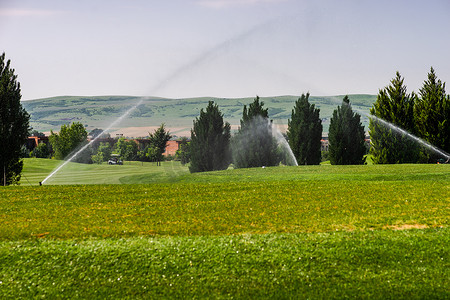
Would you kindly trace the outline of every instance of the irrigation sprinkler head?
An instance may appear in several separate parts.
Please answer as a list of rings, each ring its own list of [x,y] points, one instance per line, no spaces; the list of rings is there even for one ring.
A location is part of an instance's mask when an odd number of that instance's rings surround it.
[[[42,182],[39,182],[39,185],[42,186]]]

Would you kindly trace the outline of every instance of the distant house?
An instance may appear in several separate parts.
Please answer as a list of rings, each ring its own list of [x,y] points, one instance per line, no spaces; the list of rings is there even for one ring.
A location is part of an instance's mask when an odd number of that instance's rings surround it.
[[[167,157],[170,156],[175,156],[177,151],[179,150],[179,147],[181,143],[181,141],[177,140],[169,140],[166,145],[166,148],[164,154],[163,152],[163,156]],[[143,150],[150,144],[150,140],[148,139],[135,139],[134,141],[138,144],[138,148],[142,151]]]
[[[323,137],[321,140],[321,151],[328,151],[329,149],[329,144],[328,137]]]
[[[32,151],[41,143],[49,144],[49,137],[47,136],[31,136],[29,137],[28,137],[25,145],[28,151]]]
[[[162,154],[166,157],[171,156],[175,156],[177,151],[179,150],[179,147],[181,143],[181,141],[175,140],[169,140],[166,145],[166,148],[164,153]]]

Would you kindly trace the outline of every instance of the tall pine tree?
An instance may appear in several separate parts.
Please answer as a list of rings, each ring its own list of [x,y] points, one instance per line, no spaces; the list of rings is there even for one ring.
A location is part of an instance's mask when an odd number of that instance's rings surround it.
[[[414,107],[414,119],[419,137],[425,140],[431,144],[449,153],[450,151],[450,98],[445,91],[445,83],[442,83],[437,77],[433,68],[431,67],[427,80],[423,83],[423,87],[419,90],[419,96]],[[440,157],[435,154],[426,152],[424,148],[426,158],[430,162],[434,162]]]
[[[245,168],[267,166],[274,166],[280,164],[280,155],[277,148],[277,143],[272,134],[272,125],[268,117],[268,109],[264,107],[264,102],[260,101],[258,95],[247,109],[247,105],[244,105],[243,114],[241,121],[241,125],[238,132],[234,137],[232,143],[232,149],[233,163],[236,168]]]
[[[331,164],[336,165],[356,165],[365,163],[365,158],[364,156],[366,152],[364,126],[361,126],[360,115],[352,110],[348,96],[345,96],[341,106],[338,106],[336,110],[334,110],[333,115],[330,121],[329,132],[329,155]]]
[[[21,149],[26,141],[30,130],[29,125],[29,116],[21,104],[21,93],[20,84],[17,80],[17,75],[14,74],[15,70],[10,67],[10,60],[5,60],[5,52],[0,57],[0,134],[2,141],[0,144],[0,185],[7,185],[19,183],[23,166],[23,162],[21,158]]]
[[[319,115],[321,109],[316,109],[314,104],[310,104],[308,100],[310,95],[308,92],[305,96],[303,93],[297,101],[291,115],[291,120],[288,120],[288,127],[287,134],[290,146],[299,165],[316,165],[320,164],[321,158],[321,148],[322,126],[322,122]]]
[[[163,122],[159,128],[154,131],[154,133],[149,133],[150,145],[156,149],[157,151],[156,155],[156,159],[158,163],[159,166],[161,164],[160,163],[163,159],[163,154],[165,151],[167,143],[171,138],[172,137],[169,132],[165,130],[165,125]]]
[[[199,117],[194,121],[193,128],[191,131],[190,154],[190,164],[189,168],[190,172],[200,172],[227,169],[231,161],[230,148],[230,124],[223,121],[223,115],[219,110],[218,105],[215,105],[213,101],[209,101],[208,105],[205,111],[201,109]]]
[[[369,124],[369,134],[371,138],[371,147],[370,152],[372,155],[372,160],[377,164],[408,163],[414,163],[419,161],[419,145],[405,134],[403,134],[399,131],[391,128],[384,123],[372,117]],[[379,91],[376,101],[370,111],[372,115],[385,121],[410,133],[414,133],[415,129],[414,116],[414,104],[417,98],[415,94],[407,94],[407,90],[404,81],[399,72],[397,72],[396,77],[392,79],[390,85]]]

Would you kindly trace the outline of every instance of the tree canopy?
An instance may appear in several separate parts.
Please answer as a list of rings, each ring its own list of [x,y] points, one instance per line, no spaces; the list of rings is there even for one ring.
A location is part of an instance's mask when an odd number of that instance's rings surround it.
[[[118,139],[118,140],[114,147],[116,153],[120,155],[123,159],[129,161],[134,160],[137,158],[138,146],[136,142],[132,140],[127,140],[126,138],[122,137]]]
[[[165,128],[165,123],[161,124],[159,128],[154,131],[154,133],[149,133],[150,144],[151,146],[152,147],[156,149],[156,160],[158,161],[162,161],[163,159],[163,154],[165,151],[167,143],[171,138],[172,137],[169,132]]]
[[[365,160],[364,156],[366,152],[364,126],[361,125],[360,119],[360,115],[352,110],[349,98],[345,96],[342,101],[342,105],[337,107],[334,111],[330,121],[329,134],[329,155],[331,164],[336,165],[341,165],[364,164]]]
[[[310,104],[308,100],[310,93],[302,94],[300,98],[296,101],[294,109],[292,111],[291,118],[288,122],[288,126],[287,135],[290,147],[299,165],[315,165],[320,164],[321,157],[322,122],[319,114],[321,109],[315,108],[315,104]]]
[[[244,105],[242,118],[240,122],[241,126],[232,141],[232,149],[233,163],[236,168],[246,168],[266,166],[274,166],[279,164],[281,159],[277,147],[277,143],[272,134],[272,125],[268,115],[268,108],[264,108],[264,102],[260,100],[258,95],[250,105],[248,109],[246,105]]]
[[[394,126],[411,133],[415,133],[414,110],[414,106],[417,96],[413,93],[408,95],[404,80],[398,71],[396,77],[391,80],[391,84],[383,89],[379,90],[377,99],[370,111],[371,114],[377,118],[370,118],[369,128],[369,132],[371,139],[371,147],[370,151],[373,161],[378,164],[397,163],[416,163],[419,159],[419,145],[408,136],[376,119],[378,118],[390,123]]]
[[[70,126],[65,124],[62,125],[59,133],[54,133],[52,130],[49,139],[52,146],[54,153],[54,157],[61,160],[66,158],[73,152],[79,148],[85,143],[87,142],[87,132],[85,128],[82,124],[78,122],[73,122]],[[89,159],[90,161],[90,154]]]
[[[433,145],[447,152],[450,152],[450,98],[445,91],[445,83],[442,83],[440,79],[438,79],[432,66],[428,75],[428,79],[424,82],[422,87],[419,92],[419,96],[414,107],[414,120],[416,124],[417,134],[423,139]],[[429,161],[434,161],[438,158],[435,154],[426,153]]]
[[[6,56],[4,52],[0,57],[0,134],[2,141],[0,144],[0,173],[1,185],[7,185],[19,183],[23,166],[23,162],[21,158],[21,148],[25,143],[29,134],[29,115],[21,104],[21,93],[20,84],[17,80],[17,75],[14,74],[15,70],[10,67],[10,60],[6,60]]]
[[[230,148],[230,124],[223,121],[223,115],[219,110],[218,105],[211,101],[210,100],[206,109],[206,110],[200,109],[200,116],[195,119],[191,132],[190,153],[190,164],[189,168],[190,172],[200,172],[227,169],[231,161]]]

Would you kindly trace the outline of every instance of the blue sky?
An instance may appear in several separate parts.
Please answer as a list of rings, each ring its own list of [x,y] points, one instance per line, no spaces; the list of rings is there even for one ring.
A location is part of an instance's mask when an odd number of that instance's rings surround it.
[[[70,1],[48,0],[0,0],[0,49],[12,62],[20,81],[24,100],[63,95],[127,95],[173,97],[177,98],[203,96],[228,97],[244,97],[284,95],[299,95],[308,91],[314,96],[362,93],[375,94],[393,78],[397,69],[404,76],[408,91],[418,91],[432,65],[443,82],[450,82],[450,1],[428,0],[421,1],[407,0],[374,1],[356,0],[160,0],[86,0]]]

